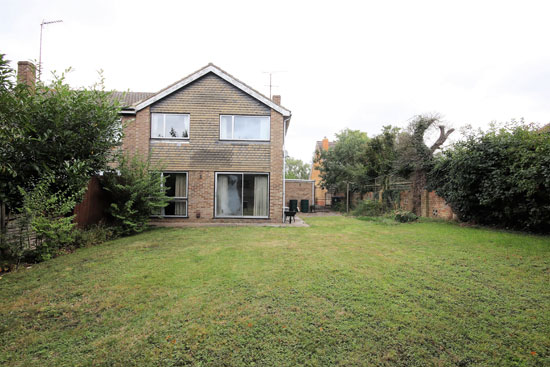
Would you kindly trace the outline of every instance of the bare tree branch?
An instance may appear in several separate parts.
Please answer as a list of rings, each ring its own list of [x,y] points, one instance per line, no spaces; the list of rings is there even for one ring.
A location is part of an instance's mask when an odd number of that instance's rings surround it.
[[[452,128],[447,131],[445,131],[446,127],[443,125],[439,125],[440,132],[440,136],[439,137],[434,144],[430,147],[430,151],[433,153],[434,152],[442,146],[445,142],[450,135],[450,134],[454,132],[455,130],[456,129]]]

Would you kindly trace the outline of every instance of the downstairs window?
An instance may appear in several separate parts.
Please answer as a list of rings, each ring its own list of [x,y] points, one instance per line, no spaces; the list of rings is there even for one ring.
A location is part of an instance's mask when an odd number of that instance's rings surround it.
[[[215,199],[216,217],[239,217],[268,218],[269,212],[269,175],[264,173],[244,174],[246,173],[216,173],[216,195]]]
[[[188,174],[184,172],[180,173],[166,172],[161,174],[166,178],[164,186],[168,188],[165,194],[172,199],[170,201],[166,207],[162,208],[161,215],[165,217],[187,217],[188,215],[187,211],[188,197]]]

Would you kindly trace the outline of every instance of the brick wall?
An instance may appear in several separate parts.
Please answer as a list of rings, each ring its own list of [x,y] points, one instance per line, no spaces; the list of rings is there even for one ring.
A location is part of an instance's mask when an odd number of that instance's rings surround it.
[[[266,219],[214,219],[215,172],[254,172],[270,174],[270,208],[268,222],[281,222],[283,205],[283,116],[279,113],[220,78],[213,74],[208,74],[201,78],[146,108],[131,117],[123,117],[123,122],[126,126],[123,149],[128,152],[150,153],[152,162],[159,164],[167,171],[189,171],[188,219],[165,219],[173,221],[219,222],[237,222],[235,223],[266,221]],[[267,115],[271,117],[270,142],[219,141],[220,114],[239,115]],[[158,139],[150,139],[150,125],[151,113],[185,113],[190,115],[189,140],[174,141]]]
[[[444,199],[440,197],[433,191],[429,192],[425,190],[422,194],[421,199],[421,217],[440,218],[450,220],[457,218],[450,206],[446,203]],[[399,199],[399,208],[403,210],[412,211],[412,192],[408,190],[406,191],[401,191]],[[364,195],[364,199],[374,199],[374,192],[369,192]]]
[[[309,200],[309,204],[313,205],[314,201],[313,192],[315,182],[312,180],[285,180],[285,206],[289,207],[289,200],[298,200],[298,206],[300,206],[300,200]]]
[[[440,197],[434,192],[423,191],[421,198],[422,202],[421,207],[421,212],[423,217],[440,218],[450,220],[456,217],[455,216],[451,208],[447,204],[444,199]]]

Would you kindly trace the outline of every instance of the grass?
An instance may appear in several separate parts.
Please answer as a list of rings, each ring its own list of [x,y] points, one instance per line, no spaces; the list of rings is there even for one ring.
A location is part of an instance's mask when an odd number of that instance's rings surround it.
[[[0,366],[328,366],[550,366],[550,238],[460,227],[449,223],[432,222],[392,225],[343,217],[308,217],[311,228],[274,228],[246,227],[162,229],[84,249],[0,278]]]

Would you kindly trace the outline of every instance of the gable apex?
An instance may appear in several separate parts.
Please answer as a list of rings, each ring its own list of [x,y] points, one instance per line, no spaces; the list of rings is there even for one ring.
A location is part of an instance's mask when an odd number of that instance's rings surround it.
[[[277,104],[267,97],[235,78],[212,63],[209,63],[208,65],[160,91],[147,99],[141,101],[135,105],[135,112],[139,111],[171,94],[195,81],[208,74],[212,73],[266,105],[286,117],[291,117],[291,111]]]

